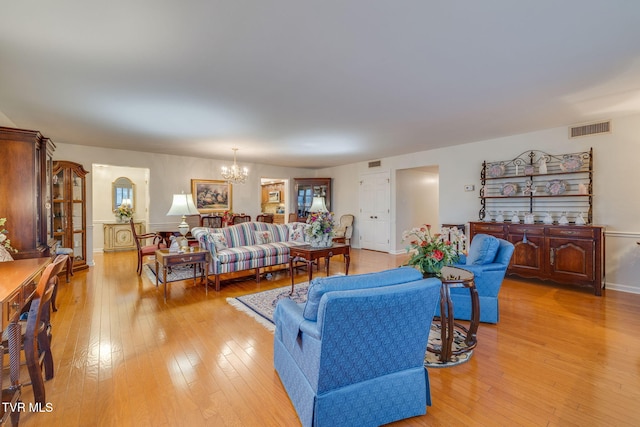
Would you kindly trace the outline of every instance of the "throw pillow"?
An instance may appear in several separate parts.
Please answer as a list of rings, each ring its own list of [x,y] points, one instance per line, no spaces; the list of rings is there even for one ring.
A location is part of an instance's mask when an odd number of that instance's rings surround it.
[[[271,232],[269,231],[255,231],[254,233],[254,237],[257,245],[258,244],[265,244],[272,243],[273,241],[273,236]]]
[[[225,237],[222,233],[209,233],[207,236],[209,243],[214,245],[214,246],[217,252],[218,251],[229,248]]]
[[[304,231],[307,225],[308,224],[302,223],[291,223],[286,225],[289,227],[289,236],[288,240],[291,241],[303,243],[305,242],[305,235]]]
[[[466,265],[482,265],[492,263],[496,256],[500,243],[496,237],[484,234],[479,234],[474,237],[469,248],[469,252],[466,261]]]

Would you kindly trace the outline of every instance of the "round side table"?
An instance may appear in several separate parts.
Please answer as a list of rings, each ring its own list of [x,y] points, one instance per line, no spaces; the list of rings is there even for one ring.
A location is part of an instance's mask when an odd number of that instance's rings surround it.
[[[458,355],[469,352],[475,348],[477,344],[477,340],[476,336],[479,323],[479,299],[477,290],[474,283],[474,277],[473,273],[458,267],[446,266],[442,270],[441,285],[440,312],[441,340],[442,344],[441,348],[437,348],[429,346],[428,351],[439,355],[439,360],[444,363],[451,361],[452,356]],[[469,289],[472,306],[471,307],[471,320],[467,328],[454,320],[454,309],[450,294],[450,287],[464,287]],[[457,350],[453,350],[454,335],[456,330],[464,336],[465,347]]]

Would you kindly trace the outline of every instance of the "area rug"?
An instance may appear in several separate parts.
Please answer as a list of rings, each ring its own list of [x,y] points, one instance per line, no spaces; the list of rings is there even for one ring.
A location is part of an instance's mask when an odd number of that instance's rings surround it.
[[[291,299],[297,303],[301,303],[306,301],[309,284],[306,282],[297,284],[296,283],[293,295],[290,295],[291,290],[290,286],[283,287],[246,295],[234,298],[227,298],[227,302],[240,311],[252,317],[261,324],[271,331],[275,331],[275,325],[273,322],[273,313],[278,302],[282,299]],[[456,366],[468,361],[474,352],[472,351],[457,356],[453,356],[451,361],[446,363],[440,362],[436,354],[427,351],[425,355],[425,366],[435,368]],[[441,348],[441,331],[439,323],[435,322],[431,326],[429,337],[429,346],[436,349]],[[457,329],[454,333],[453,351],[455,351],[465,347],[464,337]]]
[[[167,282],[173,282],[177,281],[193,279],[193,266],[187,265],[178,265],[173,267],[167,271]],[[156,280],[155,261],[154,263],[150,263],[144,264],[143,269],[145,274],[154,284]],[[162,269],[160,269],[159,283],[164,283]],[[198,276],[201,273],[197,272]]]

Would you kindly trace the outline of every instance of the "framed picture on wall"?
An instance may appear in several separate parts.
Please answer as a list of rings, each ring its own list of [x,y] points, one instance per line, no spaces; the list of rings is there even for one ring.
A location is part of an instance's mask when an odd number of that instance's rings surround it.
[[[232,211],[232,185],[226,181],[220,180],[191,179],[191,186],[195,204],[200,213],[206,213]]]

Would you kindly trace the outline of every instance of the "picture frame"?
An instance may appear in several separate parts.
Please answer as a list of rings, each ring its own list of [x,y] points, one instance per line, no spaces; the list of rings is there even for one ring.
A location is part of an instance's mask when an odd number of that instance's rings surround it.
[[[226,181],[222,180],[191,179],[191,187],[195,205],[200,213],[207,213],[232,211],[232,185]]]
[[[268,192],[268,202],[271,203],[279,203],[280,201],[280,191],[270,191],[272,192]]]

